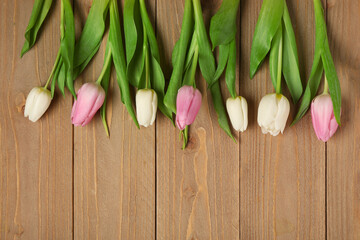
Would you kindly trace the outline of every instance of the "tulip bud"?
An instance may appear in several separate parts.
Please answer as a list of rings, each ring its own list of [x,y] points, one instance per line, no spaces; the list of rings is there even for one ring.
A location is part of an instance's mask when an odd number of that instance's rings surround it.
[[[105,92],[103,88],[99,84],[93,83],[86,83],[81,87],[77,93],[77,100],[74,102],[71,115],[72,124],[76,126],[84,126],[88,124],[94,116],[95,114],[103,104],[105,97]]]
[[[228,98],[226,102],[226,106],[227,110],[231,123],[233,127],[236,131],[240,131],[242,132],[246,130],[248,125],[248,107],[246,99],[240,96],[239,96],[235,98]]]
[[[185,129],[186,126],[191,125],[194,121],[200,109],[202,100],[202,96],[199,90],[191,86],[184,86],[179,89],[177,96],[176,105],[177,110],[176,119],[176,123],[179,129],[181,130]]]
[[[52,100],[50,91],[44,88],[40,87],[36,87],[32,89],[28,95],[25,106],[24,116],[29,118],[32,122],[35,122],[40,119],[43,114],[45,113],[49,106]]]
[[[290,106],[289,102],[287,98],[281,94],[270,94],[265,96],[264,96],[260,102],[258,110],[258,123],[262,130],[262,133],[265,134],[269,133],[274,136],[277,136],[280,132],[283,133],[289,114],[290,110]]]
[[[137,91],[136,98],[136,102],[137,118],[139,125],[146,127],[147,127],[153,124],[155,120],[157,111],[158,102],[157,95],[155,91],[151,89],[142,89]]]
[[[321,95],[317,97],[312,101],[311,108],[311,112],[313,127],[318,139],[324,141],[322,142],[326,142],[331,138],[338,128],[338,124],[335,118],[334,114],[332,101],[330,95],[326,93]]]

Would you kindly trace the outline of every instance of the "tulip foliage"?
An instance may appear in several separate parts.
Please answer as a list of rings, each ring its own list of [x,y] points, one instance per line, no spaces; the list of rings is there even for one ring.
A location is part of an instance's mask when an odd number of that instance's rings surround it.
[[[250,77],[253,78],[266,56],[270,53],[269,61],[270,69],[270,73],[273,85],[277,93],[281,94],[281,78],[283,74],[294,103],[298,101],[302,95],[303,89],[299,71],[299,67],[297,49],[293,28],[285,0],[264,0],[261,9],[256,26],[251,50],[250,63]]]
[[[33,7],[33,9],[31,15],[25,34],[25,42],[22,49],[21,53],[21,57],[28,51],[33,47],[36,41],[38,33],[49,11],[52,4],[52,0],[35,0]]]
[[[146,8],[145,0],[125,0],[123,16],[124,26],[124,42],[117,0],[94,0],[79,39],[75,43],[75,27],[74,16],[70,0],[60,0],[60,47],[52,70],[44,87],[36,87],[31,90],[26,100],[24,116],[34,122],[41,118],[50,105],[57,85],[63,95],[66,86],[75,99],[71,115],[72,123],[76,126],[86,126],[99,110],[106,132],[109,136],[106,115],[106,105],[113,65],[121,95],[121,100],[138,128],[151,126],[155,121],[158,107],[180,130],[183,137],[183,148],[187,147],[189,126],[194,122],[201,107],[202,94],[196,87],[196,74],[198,65],[210,91],[220,127],[235,141],[229,126],[228,115],[233,128],[237,131],[246,131],[248,124],[248,107],[246,99],[238,95],[236,88],[237,32],[237,18],[240,0],[223,0],[218,12],[211,19],[209,32],[210,42],[205,27],[200,0],[185,0],[184,12],[180,37],[173,50],[172,59],[173,71],[165,94],[165,79],[160,63],[160,53],[155,33]],[[285,0],[263,0],[252,43],[250,61],[250,75],[252,79],[268,54],[270,74],[276,93],[265,95],[259,104],[257,121],[263,133],[275,136],[284,131],[290,110],[290,103],[282,93],[281,83],[283,77],[291,95],[293,102],[297,103],[304,92],[300,76],[298,56],[294,32]],[[314,0],[316,28],[315,56],[309,80],[298,111],[293,124],[300,120],[311,106],[311,111],[314,130],[320,140],[327,141],[336,131],[340,123],[341,95],[340,85],[330,51],[329,46],[324,15],[320,0]],[[25,34],[25,42],[21,52],[21,57],[33,47],[37,39],[38,33],[50,10],[53,0],[35,0],[30,19]],[[84,84],[79,90],[76,96],[73,82],[81,73],[99,50],[105,32],[107,19],[109,31],[102,70],[96,81]],[[224,73],[226,85],[231,97],[227,99],[225,108],[221,92],[219,80]],[[315,98],[324,70],[325,74],[324,93]],[[135,98],[136,114],[134,110],[130,84],[137,89]],[[217,47],[219,55],[217,65],[213,52]],[[47,90],[51,82],[51,91]]]
[[[309,108],[311,102],[314,98],[318,90],[320,83],[324,70],[325,70],[325,80],[328,85],[333,106],[334,115],[338,124],[340,124],[341,96],[341,91],[340,84],[331,54],[328,41],[327,34],[326,25],[323,11],[320,0],[314,0],[315,19],[316,25],[316,29],[315,52],[313,64],[310,76],[305,90],[304,95],[297,114],[293,122],[293,125],[300,120],[305,114]]]
[[[176,101],[179,89],[185,85],[196,87],[195,82],[195,75],[198,63],[203,76],[210,87],[214,106],[218,116],[218,121],[220,125],[229,136],[233,138],[228,122],[221,94],[219,82],[214,80],[216,69],[215,60],[207,34],[204,23],[200,1],[201,0],[186,0],[185,5],[181,32],[180,37],[173,50],[172,59],[173,70],[164,100],[165,105],[174,113],[177,113]],[[185,146],[187,139],[187,127],[183,133]]]
[[[153,88],[155,91],[159,100],[158,102],[160,111],[169,118],[172,119],[172,112],[165,106],[163,101],[165,88],[165,79],[160,64],[160,54],[155,34],[146,9],[145,0],[125,0],[124,7],[124,27],[127,62],[127,77],[130,83],[135,87],[139,89],[147,88]]]

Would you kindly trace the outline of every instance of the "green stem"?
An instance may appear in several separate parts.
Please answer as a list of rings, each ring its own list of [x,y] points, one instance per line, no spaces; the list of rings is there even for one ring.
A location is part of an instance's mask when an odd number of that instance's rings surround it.
[[[190,68],[190,76],[191,76],[188,80],[188,81],[183,83],[183,85],[193,86],[194,88],[196,87],[196,83],[195,80],[197,67],[199,54],[199,48],[197,44],[194,50],[194,54],[192,58],[192,62]]]
[[[65,31],[64,20],[64,4],[63,0],[61,0],[61,18],[60,29],[61,39],[63,39],[65,35]]]
[[[277,75],[277,79],[276,92],[277,94],[281,94],[281,84],[282,68],[283,46],[283,38],[281,35],[279,46],[278,63]]]
[[[111,49],[110,47],[106,57],[102,70],[96,82],[96,83],[100,85],[106,72],[108,67],[111,62],[112,52],[111,54]]]
[[[147,89],[151,87],[150,85],[149,72],[150,71],[149,60],[148,42],[148,41],[146,29],[144,24],[143,26],[143,35],[144,39],[143,44],[143,50],[145,53],[145,89]]]
[[[329,87],[328,82],[325,74],[324,88],[323,94],[328,94],[329,90]]]
[[[186,147],[188,142],[188,134],[189,126],[186,126],[184,130],[181,131],[181,132],[183,139],[183,143],[182,150],[185,150]]]
[[[195,16],[196,21],[194,22],[203,22],[203,19],[201,5],[200,0],[193,0],[193,4]]]
[[[44,87],[44,89],[47,89],[49,83],[50,83],[55,71],[57,68],[60,58],[61,54],[60,49],[59,49],[54,65],[49,77]]]

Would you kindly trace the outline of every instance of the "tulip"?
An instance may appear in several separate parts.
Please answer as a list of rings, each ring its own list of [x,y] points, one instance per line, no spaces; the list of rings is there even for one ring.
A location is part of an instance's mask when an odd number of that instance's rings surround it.
[[[191,86],[184,86],[179,89],[177,96],[176,105],[177,110],[176,119],[176,123],[178,127],[180,130],[184,130],[186,126],[191,125],[194,121],[200,109],[202,100],[202,96],[199,90]]]
[[[30,92],[27,98],[25,106],[24,116],[29,118],[32,122],[35,122],[40,119],[43,114],[45,113],[49,106],[52,100],[50,91],[45,88],[39,87],[34,87]]]
[[[311,112],[313,127],[318,139],[324,141],[322,142],[327,142],[334,134],[338,128],[338,124],[336,120],[334,115],[333,106],[331,98],[329,94],[325,93],[317,97],[312,101],[311,108]]]
[[[147,127],[153,124],[155,120],[157,111],[158,102],[157,95],[155,91],[151,89],[142,89],[137,91],[136,98],[136,102],[137,118],[139,125],[146,127]]]
[[[236,131],[240,131],[242,132],[246,130],[248,125],[248,107],[246,99],[240,96],[239,96],[235,98],[228,98],[226,102],[226,106],[227,110],[231,123],[233,127]]]
[[[95,114],[103,104],[105,97],[105,92],[103,88],[99,84],[93,83],[86,83],[81,87],[77,93],[77,100],[74,102],[71,115],[72,124],[76,126],[84,126],[88,124],[94,116]]]
[[[274,136],[277,136],[280,132],[283,133],[289,114],[290,110],[290,106],[289,102],[287,98],[281,94],[274,94],[265,95],[260,102],[258,110],[258,123],[262,130],[262,133],[265,134],[269,133]]]

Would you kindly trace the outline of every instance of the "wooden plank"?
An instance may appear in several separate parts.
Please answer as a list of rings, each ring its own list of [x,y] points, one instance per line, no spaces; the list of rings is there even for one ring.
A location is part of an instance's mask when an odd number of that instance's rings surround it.
[[[325,145],[318,141],[312,129],[311,120],[309,113],[300,123],[291,128],[287,127],[283,135],[275,137],[262,134],[260,128],[257,124],[257,108],[262,97],[266,94],[274,92],[270,78],[268,61],[265,62],[253,80],[249,80],[249,64],[251,44],[256,23],[262,1],[241,1],[241,31],[240,92],[248,99],[249,107],[249,129],[241,135],[240,156],[240,204],[241,208],[240,215],[240,229],[241,239],[267,239],[271,238],[286,239],[325,239]],[[314,22],[312,1],[297,1],[293,0],[287,2],[297,41],[299,52],[301,75],[303,79],[308,79],[312,63],[314,51]],[[291,103],[292,108],[288,122],[288,126],[294,114],[294,107]],[[287,91],[286,96],[290,99]]]
[[[59,45],[59,38],[60,4],[56,0],[39,36],[39,40],[33,49],[20,60],[20,53],[24,40],[24,35],[27,23],[30,17],[33,1],[19,1],[5,0],[0,3],[0,74],[0,150],[0,239],[72,239],[73,220],[72,195],[72,128],[69,120],[71,109],[71,95],[67,93],[65,99],[58,91],[49,109],[42,119],[35,123],[31,122],[23,116],[24,107],[27,95],[33,87],[44,85],[51,71]]]
[[[199,74],[197,78],[197,86],[203,94],[203,102],[199,114],[190,129],[190,140],[186,150],[181,150],[182,143],[179,139],[179,131],[162,115],[158,116],[157,125],[157,231],[157,239],[239,239],[239,144],[234,143],[219,127],[210,94],[207,90],[204,79]],[[179,1],[157,0],[157,14],[158,38],[161,43],[161,51],[164,55],[163,65],[165,70],[166,78],[170,78],[171,70],[171,53],[175,43],[179,38],[185,1]],[[210,16],[215,13],[221,2],[222,1],[201,1],[205,17],[205,22],[209,24]],[[223,84],[223,92],[229,96]]]
[[[98,114],[87,127],[76,127],[74,133],[74,224],[74,233],[75,239],[85,239],[89,238],[104,239],[155,239],[155,126],[138,130],[120,100],[120,94],[113,70],[110,101],[108,105],[108,120],[110,124],[110,138],[107,137]],[[103,62],[106,41],[104,40],[99,52],[85,71],[76,82],[76,90],[85,82],[95,81],[100,74]],[[77,1],[75,13],[83,25],[92,1],[88,0]],[[154,8],[156,3],[152,0],[151,4],[150,13]]]
[[[360,41],[359,43],[360,33],[359,29],[360,21],[360,1],[348,0],[342,1],[328,1],[327,8],[327,15],[328,31],[330,46],[341,85],[342,93],[342,125],[334,136],[327,144],[327,225],[328,239],[360,239],[360,163],[359,159],[360,151],[360,126],[357,120],[360,118],[359,99],[360,90],[358,81],[360,74]]]

